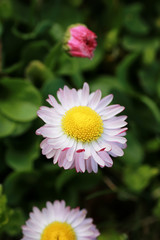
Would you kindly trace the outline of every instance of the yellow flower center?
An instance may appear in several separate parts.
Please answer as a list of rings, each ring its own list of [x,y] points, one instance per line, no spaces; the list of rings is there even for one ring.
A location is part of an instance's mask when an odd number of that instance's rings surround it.
[[[67,223],[65,222],[61,222],[55,221],[47,226],[44,230],[41,236],[41,240],[76,240],[77,238],[74,231],[71,226]]]
[[[79,107],[74,107],[67,111],[63,117],[62,120],[62,128],[65,133],[71,137],[75,138],[78,141],[86,142],[90,142],[99,138],[103,132],[103,123],[101,118],[100,115],[93,110],[89,107],[85,106],[77,106]]]

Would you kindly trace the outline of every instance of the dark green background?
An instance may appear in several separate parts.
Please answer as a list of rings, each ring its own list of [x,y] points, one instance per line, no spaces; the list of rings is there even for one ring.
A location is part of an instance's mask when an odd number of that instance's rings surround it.
[[[93,217],[94,221],[101,233],[99,240],[160,240],[160,234],[160,158],[160,72],[160,0],[150,1],[88,0],[0,0],[0,180],[2,184],[0,188],[0,240],[17,240],[22,237],[21,226],[25,223],[33,206],[44,207],[47,200],[64,199],[72,207],[79,206],[88,210],[88,216]],[[127,134],[128,146],[123,157],[114,159],[114,164],[112,168],[99,169],[98,174],[77,173],[73,170],[64,170],[52,164],[52,160],[47,159],[41,155],[40,145],[41,137],[35,135],[35,130],[44,124],[37,116],[36,112],[41,105],[48,105],[45,101],[49,93],[56,96],[57,90],[65,85],[78,88],[82,87],[84,81],[88,82],[92,90],[101,89],[104,96],[111,93],[115,94],[113,103],[118,103],[126,107],[123,114],[128,115],[128,130]],[[75,23],[82,23],[97,34],[98,45],[93,60],[73,58],[64,53],[61,47],[64,32],[69,25]]]

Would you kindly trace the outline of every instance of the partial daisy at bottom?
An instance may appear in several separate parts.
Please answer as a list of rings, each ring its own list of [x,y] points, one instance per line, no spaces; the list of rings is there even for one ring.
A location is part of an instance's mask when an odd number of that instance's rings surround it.
[[[37,115],[46,123],[36,131],[36,135],[42,135],[45,139],[41,142],[40,146],[42,150],[42,154],[49,158],[53,158],[53,162],[54,164],[58,163],[59,167],[63,167],[65,169],[70,169],[75,168],[77,172],[85,172],[85,171],[98,173],[98,166],[102,167],[110,167],[114,164],[111,157],[119,157],[124,154],[123,149],[126,148],[126,139],[125,137],[127,128],[126,115],[115,116],[124,110],[124,107],[117,104],[108,106],[111,102],[114,96],[111,94],[101,99],[101,91],[98,90],[89,94],[89,84],[84,83],[83,88],[78,90],[74,89],[75,88],[70,89],[66,86],[62,89],[58,90],[57,95],[59,102],[51,94],[47,100],[52,107],[41,106],[37,113]]]
[[[95,240],[99,236],[99,232],[93,222],[92,218],[86,218],[87,211],[84,209],[80,210],[79,208],[72,209],[68,206],[66,206],[65,201],[61,201],[55,200],[53,203],[49,202],[46,203],[46,208],[43,208],[41,212],[37,207],[33,207],[33,212],[30,213],[30,218],[26,221],[26,225],[22,226],[23,236],[22,240]]]

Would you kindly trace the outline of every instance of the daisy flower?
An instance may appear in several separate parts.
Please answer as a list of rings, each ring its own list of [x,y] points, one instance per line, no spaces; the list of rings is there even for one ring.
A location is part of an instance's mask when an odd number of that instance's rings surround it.
[[[98,170],[98,165],[103,168],[104,166],[111,167],[113,163],[111,156],[115,157],[124,155],[123,149],[126,147],[126,140],[125,136],[127,128],[123,126],[127,124],[126,120],[127,116],[115,116],[124,110],[124,107],[117,104],[107,106],[113,100],[113,95],[111,94],[101,99],[101,91],[98,90],[90,94],[88,84],[84,83],[83,88],[78,90],[70,89],[66,86],[58,91],[57,94],[60,104],[51,94],[47,100],[52,107],[51,108],[43,106],[38,110],[37,114],[46,124],[40,128],[36,132],[37,135],[42,135],[45,139],[41,142],[42,154],[49,158],[53,158],[53,162],[54,164],[58,163],[59,167],[63,167],[65,169],[70,169],[75,168],[77,172],[85,172],[86,170],[90,173],[92,171],[96,173]]]
[[[52,203],[47,201],[46,207],[41,211],[36,207],[33,208],[33,212],[30,213],[30,218],[26,221],[26,225],[22,226],[23,236],[22,240],[96,240],[97,236],[99,236],[99,232],[96,227],[92,222],[93,220],[90,218],[86,218],[87,211],[85,209],[79,210],[79,208],[72,209],[68,206],[66,206],[65,201],[59,201],[57,200]]]

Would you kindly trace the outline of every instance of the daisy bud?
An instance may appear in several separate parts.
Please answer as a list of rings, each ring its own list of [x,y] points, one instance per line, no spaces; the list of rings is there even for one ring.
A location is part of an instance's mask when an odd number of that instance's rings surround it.
[[[95,33],[88,29],[85,25],[81,24],[73,24],[75,25],[71,25],[67,30],[65,34],[63,48],[72,56],[77,57],[88,58],[92,59],[93,57],[93,53],[97,45],[96,39],[97,37]]]

